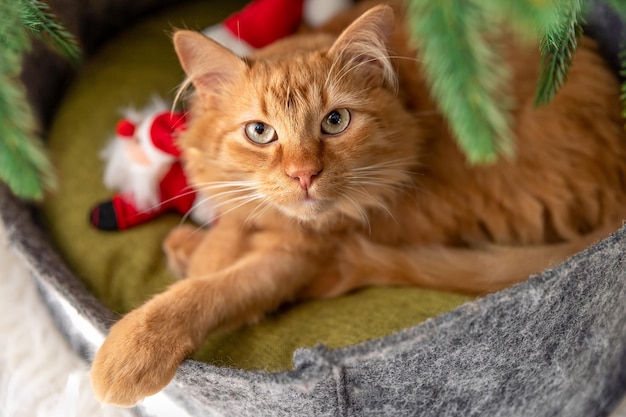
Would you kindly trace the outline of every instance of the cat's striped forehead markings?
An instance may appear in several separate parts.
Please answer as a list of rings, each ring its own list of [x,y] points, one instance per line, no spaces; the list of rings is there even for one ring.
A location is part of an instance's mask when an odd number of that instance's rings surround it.
[[[327,100],[327,95],[323,88],[321,88],[315,80],[313,75],[304,73],[296,74],[290,71],[277,71],[274,73],[266,73],[267,79],[259,85],[262,87],[257,90],[259,103],[259,108],[263,115],[268,116],[271,109],[279,109],[279,111],[294,115],[311,108],[315,103],[325,107]]]

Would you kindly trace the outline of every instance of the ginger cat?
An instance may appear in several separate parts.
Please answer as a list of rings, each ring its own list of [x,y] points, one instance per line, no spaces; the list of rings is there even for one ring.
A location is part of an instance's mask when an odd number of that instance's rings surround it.
[[[199,231],[185,225],[173,231],[164,244],[170,266],[184,278],[117,322],[95,358],[91,375],[96,395],[105,402],[128,406],[163,388],[173,377],[180,362],[197,348],[207,333],[219,328],[238,326],[255,321],[285,302],[340,295],[367,285],[413,285],[473,293],[485,293],[502,289],[561,261],[619,227],[625,212],[626,138],[621,121],[618,81],[600,58],[592,41],[582,41],[568,81],[549,106],[533,108],[539,58],[537,50],[507,44],[513,75],[511,89],[517,102],[512,110],[517,141],[516,157],[487,166],[471,166],[465,161],[431,99],[399,17],[394,25],[394,12],[390,6],[376,6],[348,25],[361,10],[356,9],[319,33],[302,34],[277,43],[244,60],[198,33],[178,30],[174,37],[175,49],[195,91],[190,125],[180,142],[191,181],[221,213],[215,226]]]

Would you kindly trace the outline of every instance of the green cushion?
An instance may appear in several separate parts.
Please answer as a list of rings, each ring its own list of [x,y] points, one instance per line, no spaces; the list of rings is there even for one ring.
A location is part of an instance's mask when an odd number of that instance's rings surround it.
[[[138,107],[145,105],[153,94],[160,94],[170,101],[183,77],[169,39],[174,28],[201,29],[219,21],[247,2],[239,0],[231,3],[205,1],[183,5],[151,17],[112,40],[85,64],[60,106],[49,135],[49,149],[58,173],[60,190],[48,198],[41,210],[51,235],[68,264],[105,306],[121,314],[137,306],[172,282],[173,278],[166,269],[160,243],[169,230],[181,221],[180,216],[171,214],[125,232],[100,232],[91,227],[88,220],[89,211],[94,204],[110,198],[111,194],[102,184],[103,163],[98,154],[112,135],[121,109],[130,105]],[[249,369],[286,370],[291,368],[291,359],[295,349],[323,344],[333,347],[340,347],[386,335],[452,309],[470,298],[460,295],[413,288],[371,288],[331,300],[321,300],[283,308],[258,324],[235,331],[211,335],[197,354],[195,358],[214,364]]]

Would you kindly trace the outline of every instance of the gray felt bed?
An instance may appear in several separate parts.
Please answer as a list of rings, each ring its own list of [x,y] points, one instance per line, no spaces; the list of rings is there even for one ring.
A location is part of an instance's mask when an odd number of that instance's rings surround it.
[[[473,301],[451,312],[389,336],[334,351],[321,347],[296,351],[292,371],[274,373],[217,367],[191,360],[184,361],[171,385],[154,399],[146,402],[138,412],[148,415],[163,415],[165,402],[181,408],[178,415],[201,416],[223,415],[244,416],[549,416],[587,417],[608,415],[626,392],[626,228],[559,266],[510,289]],[[54,319],[73,347],[89,362],[116,316],[99,302],[64,263],[40,223],[37,208],[16,199],[0,185],[0,214],[13,244],[29,266]],[[57,0],[49,2],[83,41],[88,52],[135,17],[164,5],[168,1],[148,0],[133,2],[118,0],[81,1]],[[24,76],[32,104],[45,127],[54,114],[54,109],[72,72],[50,53],[38,49],[28,58]],[[618,40],[613,36],[622,26],[598,3],[589,19],[591,30],[613,53]]]

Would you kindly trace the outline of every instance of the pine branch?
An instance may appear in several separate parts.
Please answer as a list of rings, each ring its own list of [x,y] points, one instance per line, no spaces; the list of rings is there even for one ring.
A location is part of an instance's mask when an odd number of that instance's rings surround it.
[[[16,196],[27,199],[39,200],[44,197],[44,189],[53,190],[56,186],[56,182],[50,162],[40,141],[35,139],[34,129],[32,129],[34,122],[30,116],[30,110],[26,104],[24,92],[13,84],[7,85],[5,77],[0,83],[0,109],[11,109],[10,113],[3,111],[0,117],[0,129],[3,133],[3,137],[0,141],[0,179],[8,185]]]
[[[409,5],[409,22],[415,40],[419,47],[424,69],[434,96],[446,117],[457,140],[470,162],[475,163],[493,162],[499,154],[512,154],[513,144],[506,108],[502,106],[504,97],[502,93],[507,83],[507,69],[501,65],[502,60],[493,48],[489,45],[484,37],[485,28],[491,27],[489,17],[479,4],[465,0],[451,0],[444,2],[425,0],[413,0]]]
[[[0,1],[0,79],[0,179],[8,185],[16,196],[28,199],[41,199],[46,189],[54,189],[56,183],[52,168],[44,149],[36,134],[36,123],[27,101],[25,90],[20,81],[20,75],[23,55],[31,48],[29,34],[42,39],[77,65],[81,58],[80,49],[75,39],[55,20],[49,7],[38,0]]]
[[[575,53],[577,48],[577,44],[582,34],[582,0],[556,0],[554,3],[557,19],[548,25],[541,28],[543,33],[540,42],[540,49],[542,56],[540,76],[535,97],[535,106],[544,105],[550,102],[558,90],[565,81]]]
[[[51,166],[43,150],[41,143],[35,139],[35,123],[26,99],[25,92],[18,80],[20,74],[22,54],[29,49],[30,45],[26,32],[20,20],[19,2],[0,1],[0,15],[2,19],[0,26],[0,147],[0,179],[6,183],[16,195],[24,198],[39,199],[43,197],[44,187],[52,187],[54,183]]]
[[[81,49],[75,37],[66,30],[62,25],[58,23],[49,6],[37,0],[21,0],[22,6],[20,10],[22,24],[34,37],[43,41],[68,59],[77,67],[80,63],[82,58]]]

